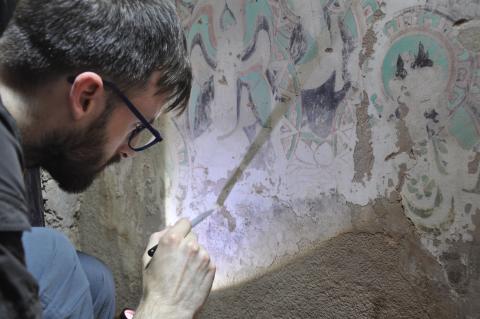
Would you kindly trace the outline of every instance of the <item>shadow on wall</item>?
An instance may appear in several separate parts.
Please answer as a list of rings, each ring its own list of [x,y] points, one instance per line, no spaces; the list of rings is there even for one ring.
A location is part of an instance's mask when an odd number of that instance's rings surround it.
[[[208,302],[198,318],[382,318],[461,318],[460,311],[455,302],[438,263],[421,245],[411,223],[401,214],[401,206],[384,200],[363,208],[356,207],[352,217],[353,227],[352,232],[342,234],[326,242],[320,243],[305,253],[296,257],[284,264],[272,268],[270,272],[250,281],[225,289],[212,292]]]

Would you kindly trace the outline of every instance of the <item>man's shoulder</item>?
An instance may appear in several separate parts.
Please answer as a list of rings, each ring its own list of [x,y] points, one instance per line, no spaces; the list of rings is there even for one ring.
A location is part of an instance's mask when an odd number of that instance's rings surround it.
[[[21,145],[21,139],[18,127],[15,120],[3,104],[1,96],[0,97],[0,143],[1,149],[5,150],[7,147],[14,149],[20,164],[23,170],[24,165],[23,160],[23,151]]]
[[[23,177],[23,155],[20,140],[20,135],[14,119],[3,105],[0,98],[0,150],[1,154],[0,167],[0,231],[19,231],[29,229],[30,225],[27,218],[27,208],[25,187]]]

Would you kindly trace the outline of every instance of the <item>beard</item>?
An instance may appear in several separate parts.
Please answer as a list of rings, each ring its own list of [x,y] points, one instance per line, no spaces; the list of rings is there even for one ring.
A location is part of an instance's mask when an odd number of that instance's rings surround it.
[[[79,193],[85,191],[93,182],[96,177],[109,165],[119,162],[122,158],[117,154],[106,160],[104,149],[107,143],[106,126],[112,112],[112,108],[108,106],[99,117],[85,129],[65,131],[53,131],[43,137],[40,142],[35,145],[24,145],[25,158],[28,166],[39,166],[46,170],[58,184],[61,189],[70,193]]]

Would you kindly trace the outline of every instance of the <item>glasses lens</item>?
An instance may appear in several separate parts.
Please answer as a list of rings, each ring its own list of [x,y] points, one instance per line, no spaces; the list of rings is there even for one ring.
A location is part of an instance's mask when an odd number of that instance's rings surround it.
[[[143,147],[151,143],[155,138],[155,137],[148,129],[144,128],[143,128],[133,132],[130,138],[129,142],[129,146],[134,149]]]

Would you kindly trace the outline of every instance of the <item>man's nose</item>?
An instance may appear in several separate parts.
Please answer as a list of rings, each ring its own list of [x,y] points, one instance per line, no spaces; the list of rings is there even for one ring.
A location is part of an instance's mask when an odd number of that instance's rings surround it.
[[[120,154],[122,158],[126,159],[127,158],[131,158],[135,157],[137,152],[136,152],[129,147],[128,143],[126,143],[122,145],[119,150],[119,154]]]

